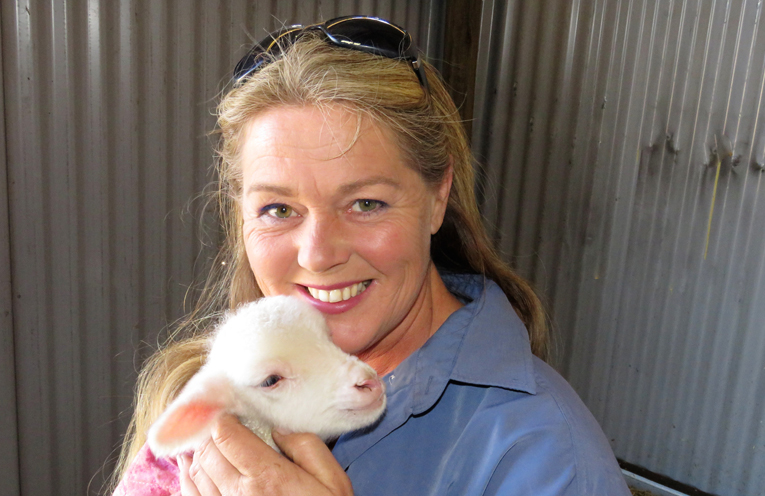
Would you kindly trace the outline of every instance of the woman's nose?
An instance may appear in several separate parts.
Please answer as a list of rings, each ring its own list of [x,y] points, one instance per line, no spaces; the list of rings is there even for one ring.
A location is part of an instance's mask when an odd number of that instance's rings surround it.
[[[349,244],[340,219],[332,216],[314,216],[303,223],[303,229],[300,235],[298,250],[298,262],[301,267],[315,273],[321,273],[339,265],[346,263],[350,257]]]

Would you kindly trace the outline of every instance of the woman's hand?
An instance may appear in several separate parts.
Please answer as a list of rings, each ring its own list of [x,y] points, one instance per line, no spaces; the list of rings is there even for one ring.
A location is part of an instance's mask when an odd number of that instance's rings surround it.
[[[213,427],[211,440],[207,442],[194,453],[193,460],[187,455],[179,457],[181,491],[183,496],[244,496],[267,495],[304,495],[349,496],[353,494],[350,481],[325,444],[315,434],[284,434],[274,433],[274,440],[285,455],[280,455],[230,415],[224,415]]]

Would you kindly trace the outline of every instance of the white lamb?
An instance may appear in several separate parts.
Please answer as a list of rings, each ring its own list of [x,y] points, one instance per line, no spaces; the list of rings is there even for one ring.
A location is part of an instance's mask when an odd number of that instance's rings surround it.
[[[386,398],[383,385],[372,368],[355,357],[345,353],[332,343],[329,330],[321,313],[307,303],[293,297],[277,296],[262,299],[245,305],[226,317],[212,337],[210,351],[206,362],[149,430],[149,446],[156,457],[173,456],[193,449],[210,437],[211,424],[224,412],[236,414],[241,422],[277,451],[271,435],[272,428],[278,427],[293,432],[314,432],[326,442],[346,432],[369,426],[381,416],[385,408]]]

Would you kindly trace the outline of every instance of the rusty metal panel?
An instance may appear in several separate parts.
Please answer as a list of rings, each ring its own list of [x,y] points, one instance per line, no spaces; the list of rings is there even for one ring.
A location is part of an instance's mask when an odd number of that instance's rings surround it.
[[[697,1],[602,0],[562,2],[489,1],[484,4],[473,138],[482,168],[483,209],[504,252],[547,297],[559,337],[559,366],[601,423],[619,458],[718,495],[760,495],[765,484],[765,218],[761,213],[765,184],[765,27],[761,0]]]
[[[215,128],[211,110],[236,61],[252,42],[278,26],[355,13],[378,14],[408,27],[423,48],[428,47],[432,5],[426,1],[318,1],[312,2],[218,1],[185,3],[153,0],[37,2],[14,0],[0,4],[3,121],[5,125],[0,181],[0,311],[2,353],[0,395],[2,406],[2,494],[97,494],[129,417],[136,369],[167,326],[182,314],[187,291],[206,271],[216,234],[199,234],[210,221],[197,197],[207,184],[213,156],[209,132]]]

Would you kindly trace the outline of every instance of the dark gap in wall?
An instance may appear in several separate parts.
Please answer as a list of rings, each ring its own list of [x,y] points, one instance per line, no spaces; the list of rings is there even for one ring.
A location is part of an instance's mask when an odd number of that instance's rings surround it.
[[[668,477],[651,471],[640,466],[636,465],[617,459],[618,463],[621,468],[634,474],[662,485],[674,490],[681,492],[690,496],[718,496],[712,493],[708,493],[694,487],[674,480]]]
[[[482,3],[471,0],[446,0],[444,4],[442,51],[443,49],[443,59],[440,69],[448,90],[457,106],[469,140],[472,133],[472,124],[475,89],[476,66],[480,34],[480,26]]]

